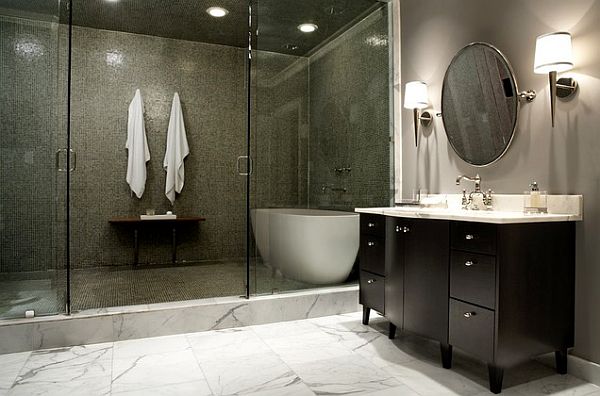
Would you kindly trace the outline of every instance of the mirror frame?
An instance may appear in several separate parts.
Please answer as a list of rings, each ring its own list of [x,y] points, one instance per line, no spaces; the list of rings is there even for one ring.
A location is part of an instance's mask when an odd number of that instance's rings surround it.
[[[519,120],[521,103],[517,79],[512,66],[507,57],[496,47],[491,44],[484,42],[473,42],[461,48],[454,56],[446,69],[442,86],[441,103],[441,110],[442,120],[447,139],[450,145],[458,157],[469,165],[480,168],[491,166],[500,160],[506,153],[509,149],[515,137]],[[477,45],[482,45],[494,51],[506,64],[509,72],[514,83],[515,89],[516,106],[515,119],[511,133],[511,137],[504,150],[495,158],[491,161],[485,164],[474,164],[461,156],[449,137],[445,118],[444,117],[444,88],[447,84],[448,75],[450,67],[461,54],[472,47]]]

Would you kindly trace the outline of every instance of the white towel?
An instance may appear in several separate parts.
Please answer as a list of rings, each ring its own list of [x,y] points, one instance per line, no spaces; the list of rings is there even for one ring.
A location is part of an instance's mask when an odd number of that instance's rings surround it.
[[[167,135],[167,143],[163,166],[164,166],[166,173],[165,194],[172,204],[174,204],[176,193],[181,193],[184,183],[184,159],[189,153],[189,148],[187,140],[179,94],[175,92],[173,100]]]
[[[142,97],[139,89],[137,89],[134,97],[129,106],[126,149],[128,149],[128,163],[126,180],[134,194],[140,199],[144,193],[147,174],[146,169],[146,164],[150,159],[150,154],[147,141],[144,119],[144,109]]]

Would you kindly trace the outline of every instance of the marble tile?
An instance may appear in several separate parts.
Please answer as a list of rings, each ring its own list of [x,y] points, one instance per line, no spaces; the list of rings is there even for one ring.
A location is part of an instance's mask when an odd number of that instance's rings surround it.
[[[191,349],[189,344],[185,335],[176,335],[174,336],[167,336],[148,338],[120,341],[115,342],[113,346],[113,358],[118,359],[134,357],[150,354],[157,354],[182,351]]]
[[[15,382],[15,386],[31,383],[68,382],[78,380],[84,380],[99,377],[110,376],[111,371],[112,349],[112,343],[105,343],[92,345],[33,351],[21,370]]]
[[[58,395],[81,396],[102,396],[111,394],[111,383],[110,376],[105,376],[101,377],[89,378],[65,381],[37,382],[29,382],[18,384],[9,391],[8,396],[53,396]]]
[[[114,332],[115,340],[122,340],[178,334],[217,329],[238,327],[250,324],[248,318],[248,303],[245,299],[240,301],[180,308],[145,312],[144,313],[119,315],[114,317]]]
[[[596,393],[600,393],[600,388],[592,384],[583,381],[570,375],[555,375],[550,376],[516,386],[507,388],[502,392],[509,395],[522,396],[540,396],[544,395],[567,396],[582,396]]]
[[[0,395],[4,395],[12,386],[25,363],[31,354],[31,352],[22,352],[10,354],[0,355]]]
[[[315,361],[291,365],[294,370],[306,384],[310,387],[312,391],[318,394],[369,394],[373,392],[386,390],[399,387],[403,384],[396,379],[389,373],[377,368],[369,362],[357,355],[348,355],[346,356],[324,360]]]
[[[283,338],[318,331],[317,326],[309,321],[305,320],[295,321],[281,322],[268,324],[249,326],[248,328],[255,332],[260,337],[264,340],[276,338]]]
[[[486,387],[460,375],[453,370],[448,370],[443,368],[438,364],[417,360],[404,363],[391,365],[382,369],[390,374],[422,396],[449,395],[472,396],[487,391]]]
[[[206,332],[187,335],[187,338],[196,356],[200,362],[210,362],[226,358],[234,358],[264,353],[271,353],[272,351],[267,345],[256,333],[249,329],[240,329],[238,328]]]
[[[112,318],[109,316],[96,316],[98,317],[80,318],[72,317],[68,319],[64,319],[48,321],[42,321],[34,323],[33,332],[33,349],[42,349],[107,342],[113,342],[113,333]]]
[[[247,396],[314,396],[315,394],[307,385],[301,382],[300,382],[280,388],[271,389],[269,390],[263,389],[259,391],[245,394]]]
[[[279,395],[288,391],[293,392],[298,391],[297,385],[301,383],[300,379],[275,353],[264,353],[238,357],[224,356],[220,360],[206,361],[200,360],[200,365],[214,394],[219,395],[248,394],[264,394],[268,392]]]
[[[329,335],[317,330],[314,332],[308,332],[293,336],[265,339],[265,343],[288,364],[292,365],[351,355],[352,351],[348,348],[338,343],[336,337]]]
[[[160,386],[174,385],[206,380],[189,346],[187,349],[168,352],[156,353],[150,348],[144,354],[121,357],[114,357],[112,367],[112,391],[116,393],[122,392],[139,391],[147,389],[153,389]]]
[[[16,324],[4,325],[0,325],[0,354],[4,354],[17,352],[30,351],[33,349],[33,329],[34,325],[31,323],[14,323]]]
[[[169,396],[173,395],[182,396],[208,396],[212,394],[207,382],[204,380],[196,380],[198,381],[185,382],[187,383],[170,384],[162,386],[157,386],[150,388],[144,388],[121,392],[112,392],[112,395],[129,396]]]

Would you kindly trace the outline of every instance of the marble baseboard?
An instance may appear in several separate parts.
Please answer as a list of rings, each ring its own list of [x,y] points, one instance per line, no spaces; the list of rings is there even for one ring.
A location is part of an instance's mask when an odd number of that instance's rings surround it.
[[[589,361],[573,355],[569,355],[568,360],[568,370],[569,374],[595,385],[600,386],[600,364]]]
[[[312,290],[275,295],[255,297],[248,300],[236,297],[218,298],[201,300],[84,311],[69,316],[63,315],[30,319],[23,319],[0,322],[0,354],[28,351],[33,350],[81,345],[178,334],[263,324],[334,315],[359,311],[358,296],[358,285]]]

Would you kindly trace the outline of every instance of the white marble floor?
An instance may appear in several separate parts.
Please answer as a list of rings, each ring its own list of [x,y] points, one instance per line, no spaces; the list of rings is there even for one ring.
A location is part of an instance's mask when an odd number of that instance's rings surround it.
[[[441,369],[438,344],[414,336],[400,335],[393,342],[386,337],[387,322],[381,317],[372,318],[371,327],[360,324],[360,313],[297,321],[164,337],[142,339],[4,355],[0,355],[0,395],[263,395],[267,396],[368,394],[382,396],[391,395],[487,395],[486,366],[456,352],[452,371]],[[568,375],[556,375],[552,368],[538,362],[532,362],[505,372],[505,395],[600,395],[600,388]]]

